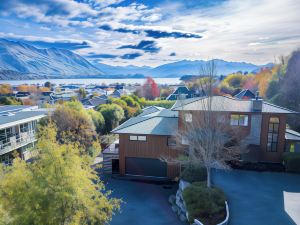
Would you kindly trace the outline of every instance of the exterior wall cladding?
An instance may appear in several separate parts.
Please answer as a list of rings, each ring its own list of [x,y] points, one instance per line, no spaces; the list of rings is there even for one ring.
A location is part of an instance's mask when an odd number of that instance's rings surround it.
[[[264,162],[274,163],[278,163],[282,162],[282,155],[284,151],[285,145],[285,140],[286,118],[286,114],[262,113],[249,113],[231,112],[226,114],[228,116],[227,120],[229,124],[230,122],[229,115],[234,114],[244,115],[248,115],[248,126],[238,126],[235,128],[239,129],[239,134],[245,137],[249,138],[250,144],[258,145],[260,148],[260,154],[259,161]],[[268,137],[269,123],[270,117],[275,117],[279,118],[279,127],[278,136],[277,151],[273,152],[268,151],[267,148]],[[200,116],[201,112],[197,111],[179,111],[179,130],[184,130],[183,115],[185,113],[191,113],[193,116],[193,118]]]
[[[250,144],[254,144],[260,147],[260,156],[259,161],[264,162],[277,163],[282,162],[282,154],[284,151],[285,139],[286,114],[250,113],[231,112],[226,114],[228,123],[230,123],[230,114],[239,114],[248,115],[248,126],[237,126],[241,135],[250,138]],[[164,156],[176,158],[180,153],[180,148],[168,146],[167,142],[168,136],[152,135],[147,135],[147,141],[144,142],[140,141],[130,141],[129,138],[130,134],[120,134],[119,137],[120,144],[119,151],[119,158],[120,174],[125,176],[125,161],[126,157],[132,157],[151,158],[158,159]],[[276,152],[271,152],[267,151],[268,133],[269,121],[270,117],[279,117],[279,126],[277,150]],[[175,163],[168,163],[167,170],[167,174],[169,178],[174,178],[179,176],[180,172],[180,166]],[[183,117],[184,113],[192,113],[194,119],[202,113],[198,111],[179,111],[178,126],[179,131],[184,129]]]
[[[168,136],[151,135],[147,135],[147,141],[130,141],[129,138],[130,134],[119,134],[119,160],[120,174],[125,176],[125,157],[132,157],[151,158],[158,159],[162,157],[174,157],[172,158],[178,157],[180,151],[175,148],[167,145]],[[179,175],[180,171],[179,165],[174,163],[168,163],[167,170],[167,176],[170,178],[174,178]]]

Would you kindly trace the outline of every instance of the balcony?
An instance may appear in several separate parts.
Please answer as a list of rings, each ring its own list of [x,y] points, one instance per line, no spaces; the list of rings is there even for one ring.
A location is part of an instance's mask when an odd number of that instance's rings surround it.
[[[24,132],[18,133],[10,137],[9,138],[9,142],[3,143],[0,140],[0,155],[2,155],[12,151],[19,148],[27,145],[36,141],[35,135],[35,131],[27,131],[29,132]]]

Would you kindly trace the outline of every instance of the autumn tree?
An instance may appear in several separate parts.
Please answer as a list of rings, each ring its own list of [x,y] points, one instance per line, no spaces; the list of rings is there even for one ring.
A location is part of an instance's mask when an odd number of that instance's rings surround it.
[[[0,94],[3,95],[7,95],[12,93],[12,88],[10,84],[0,84]]]
[[[247,75],[244,75],[240,73],[234,73],[236,74],[231,74],[229,75],[222,81],[220,85],[221,91],[227,94],[231,94],[233,95],[237,92],[241,90],[241,89],[245,84],[247,80]]]
[[[34,150],[35,154],[35,161],[31,163],[27,163],[23,160],[16,158],[10,167],[1,166],[0,171],[0,214],[6,218],[5,225],[12,225],[28,224],[33,225],[64,225],[87,224],[94,225],[107,224],[111,219],[113,215],[120,207],[120,200],[110,197],[110,191],[106,190],[103,183],[92,168],[87,157],[82,157],[78,144],[70,143],[60,144],[56,139],[56,128],[50,123],[48,127],[44,127],[40,130],[38,142]]]
[[[77,143],[85,151],[92,155],[100,151],[100,147],[99,142],[97,137],[96,130],[93,120],[89,113],[85,110],[81,103],[77,101],[69,102],[57,106],[57,107],[49,119],[51,121],[56,125],[57,129],[57,140],[61,143]]]
[[[148,77],[146,81],[142,87],[138,92],[140,97],[146,97],[144,98],[152,100],[155,99],[157,96],[158,98],[160,94],[158,86],[152,77]]]

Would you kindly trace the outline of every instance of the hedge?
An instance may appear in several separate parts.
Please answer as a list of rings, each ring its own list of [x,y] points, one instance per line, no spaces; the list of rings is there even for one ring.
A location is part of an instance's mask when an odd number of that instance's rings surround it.
[[[300,173],[300,153],[293,153],[287,152],[283,154],[283,160],[285,167],[286,171],[289,172],[293,172]]]
[[[191,183],[195,182],[206,181],[207,179],[207,173],[206,169],[202,167],[193,166],[189,166],[185,168],[184,169],[182,173],[181,172],[181,177],[182,179]]]
[[[206,182],[195,182],[190,186],[186,188],[183,192],[183,197],[186,204],[187,210],[189,214],[189,222],[192,223],[195,218],[198,219],[206,224],[215,224],[219,223],[224,220],[226,215],[225,200],[225,195],[221,189],[215,187],[207,188]]]

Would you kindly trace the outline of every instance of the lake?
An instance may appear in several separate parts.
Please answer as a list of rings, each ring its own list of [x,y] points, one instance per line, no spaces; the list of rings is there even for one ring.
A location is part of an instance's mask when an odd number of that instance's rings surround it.
[[[47,79],[27,80],[0,80],[0,84],[9,84],[13,85],[30,84],[43,84],[47,81],[49,81],[54,84],[58,85],[59,84],[82,84],[86,85],[91,84],[102,84],[104,83],[108,85],[111,84],[119,83],[130,84],[142,84],[144,83],[146,79],[140,78],[142,79],[130,79],[132,78],[126,79],[106,79],[93,78],[89,79]],[[167,84],[172,85],[179,84],[181,83],[180,78],[153,78],[157,84]]]

